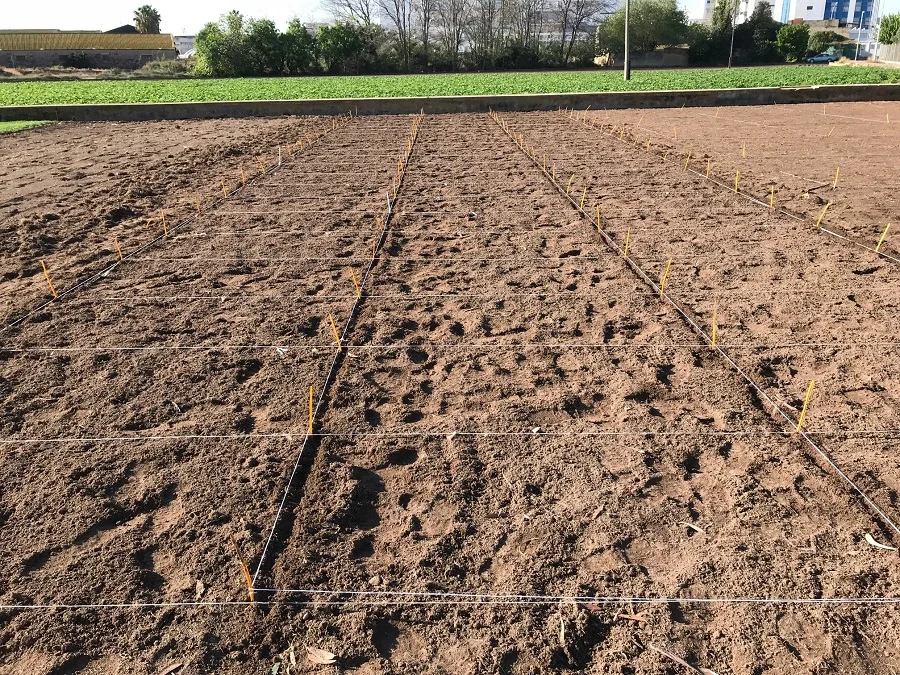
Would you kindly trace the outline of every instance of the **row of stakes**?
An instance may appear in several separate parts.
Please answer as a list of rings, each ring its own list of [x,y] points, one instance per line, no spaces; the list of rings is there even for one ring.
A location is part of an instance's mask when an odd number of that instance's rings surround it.
[[[610,121],[608,135],[613,136],[618,135],[619,140],[624,141],[626,132],[630,139],[634,139],[634,145],[638,144],[637,140],[634,135],[643,120],[642,115],[633,132],[628,131],[625,122],[619,127]],[[582,111],[581,120],[574,109],[566,111],[570,119],[578,120],[583,124],[604,133],[606,125],[605,121],[598,124],[588,117],[589,107]],[[736,168],[732,192],[743,194],[758,202],[763,201],[754,195],[740,189],[740,170]],[[873,251],[879,253],[891,227],[891,223],[887,223]],[[833,202],[827,201],[816,220],[816,228],[820,227],[827,211]],[[775,185],[771,186],[768,200],[769,208],[775,209],[776,205]],[[712,158],[707,158],[704,178],[711,179]],[[831,188],[836,190],[840,175],[840,167],[837,166]],[[683,166],[685,170],[689,169],[692,154],[690,150],[685,156]],[[646,152],[651,152],[651,140],[649,136],[644,146]],[[671,152],[668,148],[662,155],[657,154],[666,162]],[[741,157],[746,158],[746,144],[742,142],[741,151]],[[674,139],[677,140],[677,127],[673,127]]]
[[[294,143],[285,145],[285,153],[291,158],[309,148],[328,134],[346,125],[353,116],[351,111],[345,116],[333,117],[329,128],[305,135]],[[229,190],[224,178],[220,179],[220,185],[224,200],[230,198],[238,188],[245,187],[248,181],[265,174],[274,166],[281,166],[282,160],[282,146],[278,145],[278,158],[273,165],[267,166],[260,156],[256,157],[260,170],[252,175],[248,175],[243,164],[239,167],[240,175],[239,187]],[[168,237],[170,233],[166,210],[161,209],[158,218],[149,218],[144,226],[149,230],[153,224],[158,222],[161,227],[163,236]],[[46,264],[44,260],[41,261],[43,273],[52,297],[56,299],[59,295]],[[126,255],[123,251],[117,236],[114,236],[113,241],[119,261],[123,261]],[[195,197],[193,206],[195,211],[194,216],[200,216],[204,209],[199,198]],[[214,206],[219,203],[218,199],[211,204]],[[176,222],[176,227],[185,221]]]
[[[565,187],[557,180],[556,167],[553,163],[548,170],[546,153],[541,157],[533,145],[527,144],[523,135],[514,133],[509,124],[498,113],[491,111],[490,116],[529,158],[538,166],[557,189],[575,206],[576,202],[570,193],[575,174],[570,175]],[[814,387],[814,380],[810,380],[804,401],[794,432],[801,434],[807,411]],[[713,310],[709,340],[710,348],[716,350],[722,349],[718,346],[717,304]],[[626,233],[622,253],[625,261],[641,271],[644,276],[650,279],[629,255],[630,247],[630,228]],[[661,300],[668,299],[673,301],[664,294],[672,259],[669,258],[659,280],[659,294]],[[584,187],[576,207],[582,216],[590,220],[590,213],[584,209],[588,187]],[[594,224],[598,232],[603,232],[600,204],[597,204]]]
[[[409,160],[413,150],[424,114],[420,113],[414,119],[405,149],[397,159],[397,174],[392,180],[392,184],[387,196],[388,208],[387,213],[376,221],[381,229],[373,246],[371,261],[373,265],[377,257],[378,244],[388,218],[398,198],[398,194],[407,170]],[[233,535],[229,535],[247,587],[247,591],[251,602],[255,602],[255,590],[252,576],[236,541]],[[315,409],[315,386],[310,386],[308,392],[308,414],[307,437],[314,435]],[[347,271],[356,293],[356,304],[351,311],[351,316],[356,310],[359,302],[362,298],[362,292],[359,280],[353,268],[348,266]],[[328,317],[338,353],[345,349],[338,327],[333,315],[329,313]]]

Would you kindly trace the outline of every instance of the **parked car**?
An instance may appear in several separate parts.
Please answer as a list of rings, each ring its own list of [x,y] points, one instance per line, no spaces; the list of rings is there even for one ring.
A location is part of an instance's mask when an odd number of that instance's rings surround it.
[[[839,59],[834,55],[824,52],[816,55],[812,56],[807,59],[807,63],[813,64],[820,63],[829,63],[837,61]]]

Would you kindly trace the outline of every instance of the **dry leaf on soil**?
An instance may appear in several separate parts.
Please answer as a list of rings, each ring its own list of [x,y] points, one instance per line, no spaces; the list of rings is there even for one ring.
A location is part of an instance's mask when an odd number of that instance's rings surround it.
[[[308,660],[314,663],[322,665],[332,665],[336,663],[336,655],[325,650],[314,648],[306,647]]]

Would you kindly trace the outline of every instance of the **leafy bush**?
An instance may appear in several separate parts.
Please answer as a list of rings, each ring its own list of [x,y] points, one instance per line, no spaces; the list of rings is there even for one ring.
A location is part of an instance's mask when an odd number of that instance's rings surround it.
[[[689,33],[687,20],[684,12],[678,9],[675,0],[634,0],[631,7],[630,22],[630,48],[637,52],[650,52],[661,46],[669,46],[683,44]],[[615,54],[624,54],[624,37],[625,13],[624,8],[616,12],[598,27],[596,34],[596,53],[609,51]]]
[[[900,14],[891,14],[883,17],[881,21],[879,35],[879,42],[883,44],[892,44],[900,42]]]
[[[836,46],[846,41],[845,37],[833,31],[825,31],[821,32],[812,33],[809,38],[808,47],[809,52],[815,54],[823,52],[830,47]]]
[[[806,55],[809,41],[809,25],[805,24],[785,24],[778,31],[776,40],[776,44],[779,52],[789,61],[796,61]]]

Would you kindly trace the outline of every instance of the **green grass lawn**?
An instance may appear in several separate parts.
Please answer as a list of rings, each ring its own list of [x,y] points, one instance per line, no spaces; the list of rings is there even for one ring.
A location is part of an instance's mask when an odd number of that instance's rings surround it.
[[[168,102],[382,97],[569,92],[593,92],[639,90],[660,90],[900,82],[900,70],[872,67],[780,66],[768,67],[725,69],[694,69],[634,72],[631,82],[624,82],[620,71],[539,72],[470,74],[234,79],[48,81],[0,82],[0,105],[31,105],[95,103]]]
[[[48,121],[11,121],[9,122],[0,122],[0,135],[12,133],[52,123]]]

